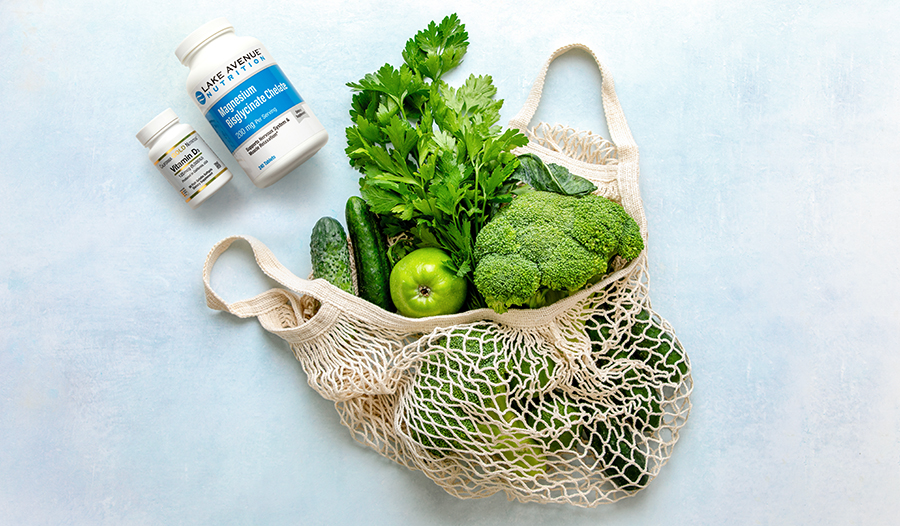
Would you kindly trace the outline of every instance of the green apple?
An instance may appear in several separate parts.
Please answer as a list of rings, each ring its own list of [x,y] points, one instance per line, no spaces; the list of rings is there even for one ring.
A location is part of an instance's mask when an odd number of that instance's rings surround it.
[[[459,312],[465,302],[467,291],[467,283],[464,277],[459,276],[450,268],[451,256],[446,252],[438,248],[419,248],[404,256],[393,268],[390,275],[390,288],[391,298],[399,313],[408,317],[418,318]]]

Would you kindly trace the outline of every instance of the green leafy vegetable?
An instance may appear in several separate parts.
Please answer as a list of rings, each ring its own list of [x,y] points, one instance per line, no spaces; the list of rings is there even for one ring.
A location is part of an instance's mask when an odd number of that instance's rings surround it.
[[[357,82],[348,84],[354,91],[350,113],[353,125],[346,129],[347,153],[351,165],[362,173],[360,192],[372,211],[389,224],[385,230],[405,233],[409,244],[417,247],[438,246],[452,254],[454,271],[470,280],[475,263],[473,248],[475,236],[501,203],[510,202],[515,181],[510,178],[520,162],[510,150],[527,144],[527,138],[517,130],[498,127],[502,100],[495,99],[497,91],[490,76],[470,75],[461,87],[453,88],[441,79],[443,75],[460,64],[468,46],[468,35],[456,15],[450,15],[437,24],[433,23],[408,41],[402,54],[405,62],[397,69],[388,63]],[[485,305],[478,294],[470,294],[469,308]],[[408,245],[398,251],[409,252]]]
[[[436,80],[440,78],[446,72],[451,70],[460,64],[468,46],[466,30],[454,13],[444,18],[439,25],[432,21],[427,28],[408,41],[403,52],[404,61],[417,71],[421,72],[423,76]]]
[[[598,187],[586,179],[571,173],[567,168],[553,163],[546,164],[534,154],[528,153],[519,156],[520,163],[511,178],[526,183],[536,190],[551,192],[564,195],[581,196],[594,192]]]

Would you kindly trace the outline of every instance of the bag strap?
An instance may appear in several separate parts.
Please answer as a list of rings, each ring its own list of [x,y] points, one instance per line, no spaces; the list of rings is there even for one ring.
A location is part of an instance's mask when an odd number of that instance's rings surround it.
[[[647,225],[639,188],[639,157],[637,145],[630,131],[616,93],[612,76],[589,47],[580,43],[574,43],[559,48],[553,52],[540,71],[535,81],[527,99],[519,113],[509,121],[509,127],[518,129],[530,137],[528,127],[539,105],[547,73],[552,62],[563,54],[574,49],[581,49],[592,56],[601,73],[601,98],[611,141],[616,147],[618,160],[617,177],[622,204],[628,212],[638,223],[645,243],[648,239]]]
[[[210,280],[212,269],[219,256],[225,252],[235,242],[241,240],[249,243],[258,266],[267,276],[294,292],[308,295],[319,300],[325,297],[328,285],[316,280],[309,280],[297,277],[280,263],[269,249],[257,239],[250,236],[232,236],[222,240],[210,250],[203,268],[203,278],[207,304],[210,308],[227,312],[242,318],[257,317],[276,309],[285,303],[285,291],[273,289],[246,300],[228,303],[213,290]]]
[[[579,43],[573,43],[559,48],[553,52],[543,66],[534,83],[527,99],[518,114],[509,121],[509,126],[525,131],[530,123],[540,102],[545,81],[551,63],[558,57],[574,49],[580,49],[590,54],[596,63],[601,73],[601,98],[608,128],[611,136],[611,140],[619,151],[620,157],[624,154],[630,156],[629,148],[634,148],[636,153],[636,145],[626,121],[620,104],[616,94],[613,80],[611,75],[601,62],[595,53],[586,45]]]

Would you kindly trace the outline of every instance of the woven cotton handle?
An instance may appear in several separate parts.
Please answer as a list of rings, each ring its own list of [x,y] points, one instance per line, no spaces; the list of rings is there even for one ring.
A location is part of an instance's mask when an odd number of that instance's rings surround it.
[[[535,81],[528,97],[519,113],[509,121],[509,126],[522,130],[526,130],[532,119],[540,102],[547,73],[551,63],[558,57],[574,49],[580,49],[590,54],[596,63],[601,73],[601,92],[602,102],[611,139],[619,151],[620,156],[629,154],[629,147],[636,148],[636,144],[632,136],[616,94],[612,77],[593,51],[586,45],[579,43],[574,43],[561,47],[553,52],[542,68]]]
[[[628,212],[639,224],[645,244],[648,238],[647,224],[639,189],[639,159],[638,148],[627,124],[622,108],[616,95],[614,83],[611,75],[590,48],[583,44],[574,43],[559,48],[551,54],[539,73],[528,97],[519,113],[509,121],[509,127],[519,129],[533,140],[532,132],[528,128],[540,102],[546,77],[551,63],[559,56],[574,49],[584,50],[592,56],[601,73],[601,98],[606,121],[610,134],[610,138],[616,149],[617,162],[616,167],[618,190],[622,204]],[[565,156],[565,153],[545,151],[540,145],[529,144],[520,150],[548,154],[556,157]],[[577,165],[587,170],[596,168],[590,164],[573,161],[569,165]]]
[[[268,248],[252,236],[233,236],[222,240],[213,247],[207,257],[203,270],[203,278],[207,305],[213,309],[225,311],[243,318],[260,316],[284,304],[285,298],[283,292],[268,291],[246,300],[228,303],[212,289],[210,278],[213,266],[220,255],[226,251],[235,241],[242,240],[249,243],[258,266],[266,275],[280,284],[297,293],[310,295],[318,300],[333,292],[327,290],[328,285],[318,281],[299,278],[282,265]]]

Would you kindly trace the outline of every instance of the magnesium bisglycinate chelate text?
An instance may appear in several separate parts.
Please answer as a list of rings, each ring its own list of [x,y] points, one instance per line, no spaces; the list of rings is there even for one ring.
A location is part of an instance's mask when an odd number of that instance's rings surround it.
[[[326,144],[329,135],[268,51],[257,38],[236,35],[233,27],[225,18],[218,18],[198,28],[179,45],[175,53],[180,62],[190,68],[187,84],[187,91],[213,128],[254,184],[261,189],[270,186],[310,158]]]

